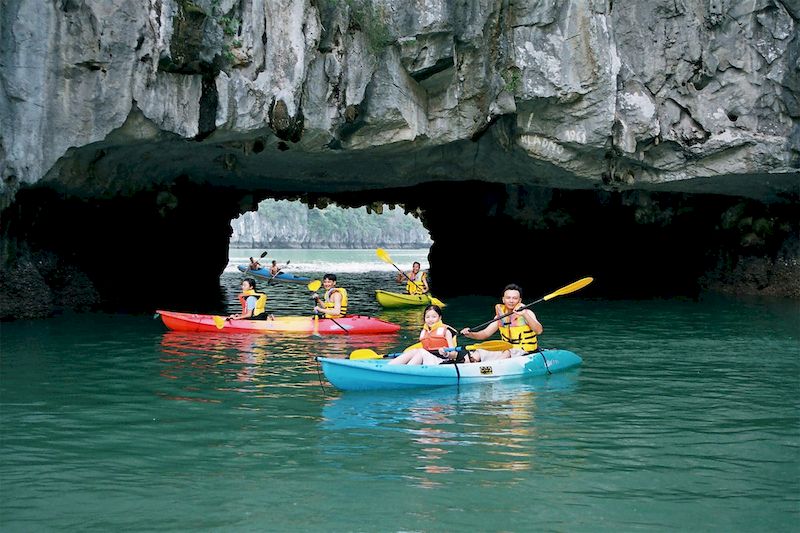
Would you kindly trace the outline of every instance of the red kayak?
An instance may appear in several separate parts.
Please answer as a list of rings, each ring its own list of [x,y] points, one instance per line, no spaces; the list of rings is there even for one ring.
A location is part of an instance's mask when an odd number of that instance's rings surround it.
[[[248,333],[299,333],[327,335],[346,334],[369,334],[392,333],[399,331],[401,326],[379,319],[365,316],[353,315],[334,319],[320,318],[316,319],[310,316],[278,316],[271,320],[227,320],[226,317],[159,310],[155,312],[160,315],[167,328],[176,331]]]

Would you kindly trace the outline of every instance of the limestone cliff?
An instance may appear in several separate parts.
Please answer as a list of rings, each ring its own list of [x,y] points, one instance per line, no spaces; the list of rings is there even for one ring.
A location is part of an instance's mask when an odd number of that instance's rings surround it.
[[[397,209],[384,209],[382,205],[377,207],[379,212],[368,212],[363,209],[346,209],[331,205],[324,210],[310,209],[298,202],[268,200],[260,203],[257,211],[246,213],[231,222],[232,232],[230,243],[232,247],[249,248],[373,248],[381,247],[398,248],[428,248],[431,244],[429,233],[416,218]]]
[[[512,225],[533,231],[530,221],[548,207],[527,205],[525,199],[592,191],[596,204],[620,208],[631,201],[659,207],[647,194],[706,194],[746,197],[768,206],[797,205],[800,157],[797,3],[781,0],[643,0],[622,3],[609,0],[418,0],[402,3],[390,0],[2,0],[0,15],[0,206],[3,210],[2,249],[8,251],[30,248],[75,256],[70,237],[100,238],[136,219],[152,232],[130,269],[148,266],[147,256],[181,241],[191,255],[201,246],[214,248],[206,271],[195,275],[208,286],[221,267],[230,229],[226,222],[266,198],[298,198],[319,206],[335,199],[358,206],[388,200],[422,211],[436,242],[446,239],[432,215],[458,190],[498,200],[479,216],[506,218]],[[75,258],[95,282],[104,276],[88,246]],[[797,226],[792,216],[769,226],[788,239]],[[736,203],[713,203],[720,211],[703,219],[714,226]],[[20,257],[6,252],[4,267]],[[203,236],[183,230],[204,227]],[[769,251],[773,261],[782,244]],[[688,202],[700,210],[703,200]]]

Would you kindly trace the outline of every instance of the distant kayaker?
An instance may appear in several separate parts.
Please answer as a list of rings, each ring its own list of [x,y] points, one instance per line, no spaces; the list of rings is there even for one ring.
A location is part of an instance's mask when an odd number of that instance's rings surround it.
[[[272,260],[272,261],[270,269],[270,273],[273,277],[277,275],[281,270],[281,267],[278,267],[277,262],[276,260]]]
[[[410,350],[391,360],[388,364],[427,365],[436,365],[457,357],[457,352],[445,350],[456,346],[456,342],[451,332],[455,330],[442,322],[443,313],[441,307],[431,304],[426,307],[423,315],[424,319],[424,324],[419,336],[422,347]]]
[[[538,344],[537,335],[542,333],[543,327],[531,309],[526,309],[515,312],[522,305],[522,290],[517,284],[509,284],[504,289],[502,303],[495,306],[495,320],[483,330],[473,332],[468,328],[461,329],[461,334],[468,338],[479,340],[485,340],[499,330],[502,340],[513,344],[512,349],[501,351],[492,351],[481,349],[474,350],[469,352],[470,358],[473,362],[478,361],[487,361],[512,357],[538,351]],[[500,317],[507,314],[510,316]]]
[[[260,262],[252,257],[249,258],[250,262],[248,268],[250,270],[257,270],[261,269],[261,265]]]
[[[326,273],[323,278],[322,283],[325,290],[324,298],[320,298],[315,292],[314,296],[316,303],[313,312],[322,315],[326,318],[339,318],[346,315],[348,302],[347,290],[341,287],[336,287],[337,279],[336,274]]]
[[[242,292],[238,297],[242,307],[241,313],[229,315],[228,320],[241,319],[260,320],[269,318],[266,311],[267,294],[256,292],[256,281],[252,278],[245,278],[241,283]]]
[[[406,283],[406,290],[408,294],[424,294],[429,292],[429,288],[427,280],[427,272],[420,272],[421,266],[420,262],[413,262],[411,271],[405,273],[399,272],[395,280],[399,283]]]

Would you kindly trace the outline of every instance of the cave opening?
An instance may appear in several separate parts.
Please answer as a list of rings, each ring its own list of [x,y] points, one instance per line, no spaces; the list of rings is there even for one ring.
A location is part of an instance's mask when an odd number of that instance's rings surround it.
[[[302,211],[334,204],[363,212],[387,204],[414,213],[429,234],[432,243],[427,257],[437,296],[496,295],[508,283],[519,283],[531,294],[542,294],[588,275],[596,280],[584,297],[616,298],[695,297],[705,289],[754,294],[798,296],[799,218],[794,197],[773,204],[732,196],[599,188],[564,189],[473,181],[430,181],[421,186],[372,189],[353,187],[323,193],[303,191],[301,182],[292,190],[257,189],[197,182],[184,175],[170,182],[109,197],[70,195],[47,185],[23,188],[2,214],[2,264],[0,316],[5,319],[44,316],[66,309],[102,309],[114,312],[150,312],[158,308],[205,312],[221,301],[220,276],[230,264],[232,221],[266,201],[299,200]]]

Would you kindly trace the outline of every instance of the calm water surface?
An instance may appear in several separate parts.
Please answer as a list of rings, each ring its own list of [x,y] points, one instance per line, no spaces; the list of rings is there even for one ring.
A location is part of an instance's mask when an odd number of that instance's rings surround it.
[[[591,299],[591,288],[538,305],[536,311],[545,327],[542,345],[573,350],[584,357],[584,366],[575,372],[517,382],[420,391],[341,393],[321,380],[315,354],[342,356],[359,347],[391,352],[414,342],[421,319],[419,310],[385,312],[374,301],[374,288],[395,288],[385,264],[369,270],[360,254],[320,255],[304,261],[305,272],[316,276],[343,263],[341,282],[351,290],[351,309],[404,325],[399,335],[316,338],[167,332],[159,320],[140,316],[76,315],[35,322],[2,324],[0,343],[0,528],[4,531],[72,530],[377,531],[658,531],[797,531],[800,511],[800,310],[795,302],[706,298],[699,301],[608,302]],[[447,300],[446,321],[460,328],[490,319],[494,300],[468,296]],[[299,314],[312,307],[308,292],[301,286],[266,287],[275,314]],[[215,313],[235,310],[239,275],[227,270],[221,280],[229,298]],[[392,257],[406,268],[415,257],[393,250]],[[573,281],[556,279],[552,290]]]

